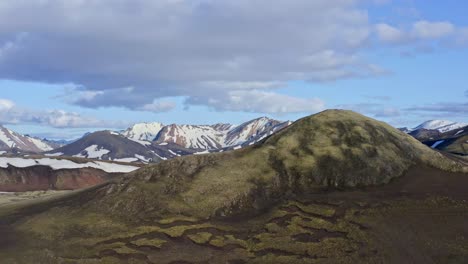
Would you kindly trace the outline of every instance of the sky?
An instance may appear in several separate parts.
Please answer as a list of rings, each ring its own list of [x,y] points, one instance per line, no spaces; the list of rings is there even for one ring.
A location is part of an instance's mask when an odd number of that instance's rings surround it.
[[[398,127],[413,127],[426,120],[439,119],[468,122],[468,88],[467,84],[468,52],[468,2],[455,0],[222,0],[1,0],[0,5],[0,123],[20,133],[56,139],[72,139],[90,131],[105,129],[123,129],[137,122],[154,122],[188,124],[239,123],[262,116],[283,120],[294,120],[329,108],[350,109]]]

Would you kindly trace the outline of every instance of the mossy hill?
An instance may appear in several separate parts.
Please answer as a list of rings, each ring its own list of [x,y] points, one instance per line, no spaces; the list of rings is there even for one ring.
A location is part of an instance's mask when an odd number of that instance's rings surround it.
[[[289,127],[254,146],[231,152],[183,157],[145,167],[118,180],[64,197],[42,201],[27,206],[0,208],[1,225],[0,258],[11,263],[81,263],[358,263],[403,262],[409,256],[417,262],[438,259],[443,263],[447,260],[462,261],[468,257],[468,243],[459,228],[466,230],[467,194],[460,186],[467,182],[467,168],[424,145],[412,137],[386,124],[349,111],[329,110],[300,120]],[[458,240],[451,239],[455,234]]]

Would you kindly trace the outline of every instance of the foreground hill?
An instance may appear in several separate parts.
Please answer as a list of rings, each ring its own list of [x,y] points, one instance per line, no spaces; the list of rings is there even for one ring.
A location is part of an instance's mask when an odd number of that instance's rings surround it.
[[[468,258],[468,230],[466,222],[468,205],[466,201],[467,168],[422,144],[412,137],[385,124],[348,111],[330,110],[297,121],[289,127],[251,147],[231,152],[182,157],[143,168],[118,180],[58,199],[52,199],[21,207],[0,207],[0,217],[4,223],[0,227],[0,258],[8,263],[159,263],[401,263],[462,262]]]

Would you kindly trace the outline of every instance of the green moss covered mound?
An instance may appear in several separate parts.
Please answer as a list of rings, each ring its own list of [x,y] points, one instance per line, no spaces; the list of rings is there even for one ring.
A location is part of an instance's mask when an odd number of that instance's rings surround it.
[[[329,110],[302,119],[256,146],[228,153],[212,154],[179,158],[144,168],[120,181],[104,188],[105,196],[95,204],[100,208],[106,208],[112,214],[121,214],[128,217],[162,218],[167,215],[180,214],[205,218],[232,216],[261,212],[285,197],[307,195],[325,189],[380,185],[400,176],[413,164],[424,164],[450,171],[462,171],[464,167],[425,146],[410,136],[388,125],[350,111],[336,110]]]

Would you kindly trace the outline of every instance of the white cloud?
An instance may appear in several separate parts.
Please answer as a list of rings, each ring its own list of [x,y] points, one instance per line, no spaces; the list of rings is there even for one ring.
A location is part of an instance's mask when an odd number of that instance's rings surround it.
[[[0,99],[0,111],[6,111],[10,110],[15,106],[14,102],[11,101],[6,99]]]
[[[376,25],[375,26],[375,30],[378,37],[381,41],[391,43],[399,43],[405,41],[406,37],[404,32],[401,30],[384,23],[380,23]]]
[[[217,94],[213,96],[192,97],[188,99],[188,104],[200,105],[207,105],[218,111],[240,111],[260,113],[269,113],[280,114],[305,112],[310,113],[319,111],[324,109],[325,103],[317,98],[299,98],[286,95],[258,90],[240,90],[236,91],[230,91],[225,94]]]
[[[77,113],[69,112],[61,110],[52,110],[48,111],[27,109],[16,106],[14,102],[6,99],[0,99],[0,124],[34,124],[59,128],[74,128],[97,127],[124,127],[128,124],[125,122],[117,122],[101,120],[93,117],[85,117]]]
[[[420,39],[436,39],[440,38],[445,37],[455,32],[455,27],[452,23],[446,22],[431,22],[423,20],[414,23],[413,25],[412,32],[413,36]]]
[[[136,109],[138,110],[152,112],[158,113],[161,112],[167,112],[175,108],[176,107],[176,103],[169,101],[159,101],[155,100],[153,103],[149,104],[147,104],[139,108]]]
[[[374,31],[377,37],[381,42],[393,44],[413,44],[418,42],[420,43],[425,41],[440,40],[447,37],[452,37],[452,42],[457,42],[457,36],[463,35],[462,34],[461,30],[457,29],[451,22],[433,22],[424,20],[420,20],[411,24],[411,28],[400,28],[384,23],[376,24]]]
[[[216,92],[224,92],[251,89],[268,91],[282,86],[289,81],[298,79],[310,82],[334,81],[342,79],[375,76],[372,65],[360,57],[360,52],[367,44],[371,28],[366,10],[355,0],[294,0],[288,1],[252,0],[190,0],[168,1],[131,0],[73,1],[37,0],[26,1],[2,0],[0,11],[0,45],[13,41],[17,32],[28,32],[14,50],[6,52],[0,61],[0,78],[57,83],[75,83],[79,92],[71,103],[90,108],[118,106],[134,110],[145,109],[153,111],[162,108],[157,105],[151,106],[155,100],[176,96],[189,97]],[[134,87],[129,92],[126,87]]]

